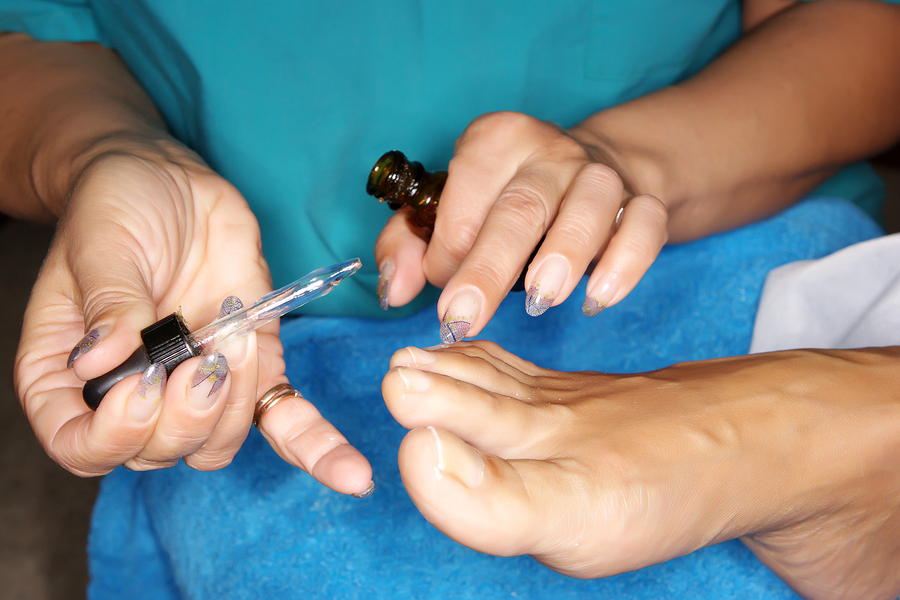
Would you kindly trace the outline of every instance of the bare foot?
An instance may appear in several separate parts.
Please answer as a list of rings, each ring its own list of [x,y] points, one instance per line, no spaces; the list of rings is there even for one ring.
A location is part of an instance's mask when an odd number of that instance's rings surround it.
[[[542,369],[484,341],[425,350],[410,348],[397,351],[381,387],[390,412],[410,431],[399,449],[400,472],[410,496],[427,519],[452,539],[479,551],[503,556],[527,554],[563,574],[584,578],[609,576],[675,558],[714,543],[739,537],[789,585],[805,597],[889,598],[900,594],[900,395],[900,352],[896,349],[828,352],[798,351],[682,364],[648,374],[623,376],[587,372],[567,373]]]

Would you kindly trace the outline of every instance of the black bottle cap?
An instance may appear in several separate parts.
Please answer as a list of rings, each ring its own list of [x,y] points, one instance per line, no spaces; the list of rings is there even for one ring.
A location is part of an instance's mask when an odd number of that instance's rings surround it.
[[[107,373],[86,382],[83,391],[83,397],[86,403],[92,410],[96,410],[105,395],[116,383],[135,373],[142,373],[153,364],[158,363],[163,364],[169,376],[177,365],[198,354],[194,346],[192,335],[176,312],[141,330],[141,337],[144,344],[119,366]]]

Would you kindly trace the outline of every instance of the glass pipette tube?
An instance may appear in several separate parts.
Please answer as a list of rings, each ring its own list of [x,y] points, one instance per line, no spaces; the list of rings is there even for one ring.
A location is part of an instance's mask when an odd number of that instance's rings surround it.
[[[344,279],[357,271],[362,262],[357,258],[310,272],[291,284],[265,295],[250,306],[227,315],[191,334],[179,313],[174,313],[141,330],[142,345],[127,359],[112,371],[86,382],[83,391],[83,397],[89,408],[96,409],[107,392],[119,381],[133,374],[142,373],[153,364],[164,364],[168,376],[182,362],[192,357],[211,353],[225,347],[231,342],[330,292]]]
[[[356,272],[361,266],[361,260],[357,258],[310,272],[296,281],[270,293],[257,300],[253,305],[223,317],[191,334],[197,354],[208,354],[286,314],[328,293],[338,285],[342,280]]]

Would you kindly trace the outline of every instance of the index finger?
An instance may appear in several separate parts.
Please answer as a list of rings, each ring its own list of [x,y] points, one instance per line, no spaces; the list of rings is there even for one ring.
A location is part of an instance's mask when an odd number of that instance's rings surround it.
[[[541,163],[527,166],[519,170],[500,193],[487,214],[475,240],[458,270],[448,283],[438,302],[438,312],[441,319],[441,338],[446,343],[451,343],[467,336],[476,335],[490,319],[519,276],[535,247],[552,222],[565,191],[563,182],[574,165]]]

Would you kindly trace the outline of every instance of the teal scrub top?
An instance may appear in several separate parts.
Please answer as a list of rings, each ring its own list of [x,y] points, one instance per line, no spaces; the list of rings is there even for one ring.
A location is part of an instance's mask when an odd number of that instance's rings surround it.
[[[474,118],[489,111],[513,110],[569,127],[595,112],[684,79],[697,72],[739,37],[741,24],[739,0],[567,0],[551,3],[545,1],[395,0],[389,3],[345,2],[190,0],[0,0],[0,30],[23,31],[43,40],[97,41],[117,51],[156,103],[174,134],[196,151],[244,194],[259,220],[265,252],[276,288],[315,268],[359,256],[365,267],[326,299],[303,307],[305,313],[379,317],[404,315],[434,301],[437,293],[431,288],[407,308],[381,312],[376,296],[377,271],[373,254],[374,241],[391,212],[365,194],[365,181],[374,162],[387,150],[398,149],[432,169],[444,168],[452,155],[454,141]],[[878,178],[865,166],[857,164],[819,192],[877,206],[882,192]]]

